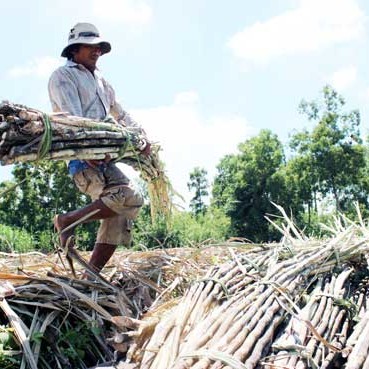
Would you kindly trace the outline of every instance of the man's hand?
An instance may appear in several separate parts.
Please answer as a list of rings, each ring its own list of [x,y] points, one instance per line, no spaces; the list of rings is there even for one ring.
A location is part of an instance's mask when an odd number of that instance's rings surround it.
[[[88,165],[88,166],[92,168],[96,168],[100,165],[101,165],[103,161],[101,160],[85,160],[85,161]]]
[[[115,120],[113,116],[109,115],[102,121],[104,122],[118,125],[120,124]]]
[[[105,158],[102,160],[85,160],[88,165],[92,168],[96,168],[103,164],[106,164],[110,162],[111,161],[111,157],[110,154],[105,154]]]
[[[149,141],[145,140],[143,140],[144,142],[144,146],[143,144],[141,149],[140,147],[141,154],[145,156],[149,156],[151,153],[151,145]]]
[[[109,154],[105,154],[104,163],[109,163],[111,160],[111,155]]]

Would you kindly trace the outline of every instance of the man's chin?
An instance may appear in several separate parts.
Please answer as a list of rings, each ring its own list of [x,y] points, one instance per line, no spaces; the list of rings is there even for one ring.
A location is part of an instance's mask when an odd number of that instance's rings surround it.
[[[95,70],[97,66],[97,63],[93,62],[89,63],[88,62],[88,65],[85,66],[90,70]]]

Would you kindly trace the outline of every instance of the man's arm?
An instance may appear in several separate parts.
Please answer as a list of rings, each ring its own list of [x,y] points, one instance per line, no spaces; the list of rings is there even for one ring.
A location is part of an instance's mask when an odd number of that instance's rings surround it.
[[[110,108],[110,114],[116,121],[124,126],[140,129],[144,135],[144,131],[140,125],[125,111],[116,99],[115,91],[114,90],[110,84],[105,80],[104,79],[104,83],[108,93],[112,102]]]
[[[135,129],[139,134],[143,136],[143,140],[142,144],[141,151],[144,155],[150,155],[151,151],[151,144],[147,138],[146,133],[142,126],[135,121],[121,106],[117,101],[115,97],[115,92],[113,88],[107,83],[107,87],[112,97],[113,103],[111,107],[110,114],[118,123],[124,126]]]

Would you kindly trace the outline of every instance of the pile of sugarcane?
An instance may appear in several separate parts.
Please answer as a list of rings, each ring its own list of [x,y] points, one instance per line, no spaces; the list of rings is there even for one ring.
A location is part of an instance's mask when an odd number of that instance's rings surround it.
[[[105,278],[97,278],[94,282],[74,279],[69,275],[62,276],[61,264],[53,262],[47,277],[37,275],[35,265],[28,272],[23,259],[22,275],[0,275],[0,277],[19,285],[12,289],[3,284],[3,297],[0,307],[8,318],[20,344],[14,355],[22,349],[24,361],[33,369],[36,360],[38,369],[61,368],[101,368],[108,365],[109,369],[182,369],[321,368],[367,369],[369,364],[369,273],[368,269],[369,249],[369,230],[365,224],[333,228],[336,233],[332,238],[324,240],[305,239],[289,221],[283,230],[285,234],[282,243],[262,245],[227,243],[199,249],[158,250],[141,253],[131,252],[117,255],[105,271]],[[66,338],[73,330],[73,326],[81,337],[81,343],[69,348]],[[223,263],[214,266],[214,255]],[[27,284],[18,283],[27,279]]]
[[[314,242],[305,239],[295,231],[296,238],[286,238],[285,242],[270,249],[253,253],[237,254],[230,249],[233,261],[214,267],[205,276],[197,279],[173,308],[158,307],[149,312],[140,329],[130,334],[135,337],[127,355],[127,362],[136,363],[136,369],[193,369],[312,368],[343,368],[350,369],[369,368],[369,319],[368,272],[369,236],[367,228],[352,226],[342,230],[333,238],[324,242]],[[146,328],[150,326],[153,333]]]
[[[199,250],[191,249],[156,250],[148,252],[139,252],[123,251],[117,252],[105,270],[105,275],[92,280],[75,279],[67,268],[64,255],[46,255],[36,252],[18,255],[14,254],[0,253],[0,368],[4,367],[13,369],[21,367],[44,369],[57,368],[74,369],[94,367],[100,363],[104,365],[118,363],[120,358],[124,357],[129,347],[129,331],[142,326],[141,321],[134,319],[142,316],[149,308],[169,299],[172,291],[180,294],[201,265],[206,268],[209,264],[213,255],[226,256],[222,248],[218,248],[209,253],[209,249]],[[84,274],[84,269],[77,259],[76,268],[78,279]]]
[[[141,150],[146,140],[140,127],[126,127],[111,120],[103,121],[94,121],[90,119],[67,115],[63,113],[46,114],[38,110],[21,105],[2,102],[0,106],[0,161],[2,165],[24,162],[36,162],[42,160],[71,160],[75,159],[102,160],[108,156],[111,160],[124,163],[139,171],[143,179],[149,183],[148,188],[154,217],[157,212],[167,214],[170,207],[170,202],[169,198],[170,186],[158,156],[159,146],[153,143],[151,147],[151,154],[147,156],[143,155]]]

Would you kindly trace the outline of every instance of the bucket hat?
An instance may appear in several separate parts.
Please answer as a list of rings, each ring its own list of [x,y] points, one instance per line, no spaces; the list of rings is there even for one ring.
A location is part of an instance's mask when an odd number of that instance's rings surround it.
[[[78,23],[70,30],[68,38],[68,44],[63,50],[61,54],[62,57],[68,57],[68,50],[72,45],[79,44],[86,44],[95,45],[99,44],[101,48],[101,53],[103,54],[107,53],[111,51],[111,47],[110,43],[105,40],[101,38],[98,30],[93,24],[87,23]]]

